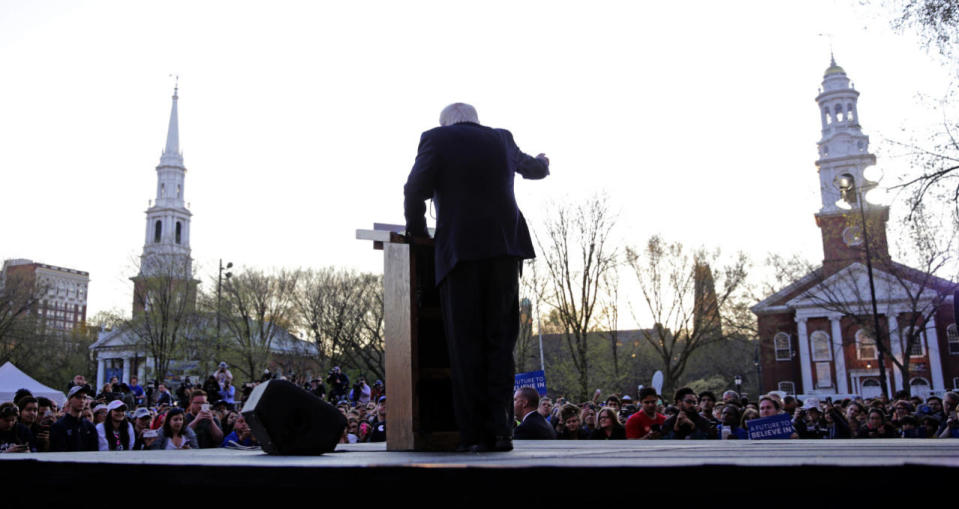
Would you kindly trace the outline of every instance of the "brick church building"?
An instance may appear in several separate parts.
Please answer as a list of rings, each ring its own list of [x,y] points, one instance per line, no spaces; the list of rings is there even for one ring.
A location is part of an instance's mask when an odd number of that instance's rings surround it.
[[[952,296],[958,285],[930,274],[935,271],[911,268],[891,260],[886,235],[889,207],[871,203],[865,196],[877,186],[866,169],[876,164],[876,157],[868,151],[869,138],[862,132],[857,104],[859,93],[851,84],[844,70],[833,61],[825,73],[818,98],[822,127],[817,164],[823,205],[814,217],[822,233],[824,264],[752,307],[757,316],[761,346],[762,389],[816,397],[879,396],[884,385],[888,396],[908,387],[913,395],[925,396],[959,388],[959,343]]]

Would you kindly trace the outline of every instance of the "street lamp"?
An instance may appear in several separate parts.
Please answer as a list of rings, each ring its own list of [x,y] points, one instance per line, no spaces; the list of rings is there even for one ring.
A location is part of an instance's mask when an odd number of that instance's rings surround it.
[[[845,174],[839,177],[836,184],[840,191],[842,200],[848,202],[847,195],[853,191],[859,206],[866,263],[872,309],[875,340],[877,345],[877,361],[879,365],[881,389],[884,394],[888,394],[888,389],[883,350],[880,335],[878,312],[874,281],[868,229],[863,205],[864,199],[860,186],[856,186],[855,181],[851,175]]]
[[[734,379],[734,385],[735,383],[737,389],[737,393],[739,393],[741,397],[742,395],[742,376],[740,375],[736,375]]]
[[[761,375],[761,365],[759,345],[758,342],[755,348],[754,360],[753,361],[756,370],[757,390],[757,394],[763,394],[762,380]]]
[[[220,258],[219,265],[217,292],[216,315],[216,340],[215,347],[217,360],[219,363],[220,357],[220,334],[221,326],[220,322],[221,298],[221,288],[223,279],[228,279],[232,277],[232,272],[226,272],[224,275],[224,269],[229,269],[233,266],[232,262],[228,262],[225,268]]]

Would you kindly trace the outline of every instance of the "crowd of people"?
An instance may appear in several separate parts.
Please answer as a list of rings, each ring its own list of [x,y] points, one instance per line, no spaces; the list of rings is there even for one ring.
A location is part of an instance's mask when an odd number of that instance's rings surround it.
[[[640,389],[637,406],[629,395],[612,395],[603,401],[593,400],[575,404],[561,398],[554,402],[549,397],[541,397],[533,388],[521,388],[514,394],[514,413],[519,422],[513,439],[749,439],[750,421],[787,414],[794,430],[790,438],[815,439],[859,438],[959,438],[959,393],[947,392],[943,397],[931,396],[924,399],[901,392],[892,401],[885,398],[832,400],[810,397],[800,400],[793,396],[770,393],[754,401],[742,398],[734,391],[726,391],[719,400],[711,390],[697,393],[688,387],[677,390],[671,402],[667,402],[651,388]]]
[[[193,449],[224,447],[237,448],[255,448],[260,446],[239,410],[256,385],[273,378],[267,371],[259,381],[245,384],[238,391],[233,384],[233,376],[224,362],[200,384],[193,384],[188,377],[171,392],[165,383],[154,382],[144,389],[134,375],[127,384],[114,378],[96,393],[81,374],[68,384],[66,402],[61,406],[49,398],[35,396],[26,389],[17,390],[13,401],[0,403],[0,453]],[[383,384],[378,379],[371,388],[361,376],[351,388],[348,377],[337,367],[330,371],[327,381],[331,388],[328,396],[322,380],[297,379],[296,383],[320,398],[328,399],[346,416],[348,424],[340,441],[344,443],[385,441],[386,398]]]
[[[788,415],[794,429],[791,438],[816,439],[855,438],[959,438],[959,393],[923,398],[900,393],[892,401],[886,398],[833,400],[809,397],[802,400],[772,392],[752,402],[729,390],[719,398],[710,390],[696,394],[691,388],[680,388],[669,402],[651,388],[641,389],[635,402],[630,395],[612,395],[600,401],[598,391],[592,400],[575,404],[563,398],[540,397],[535,389],[524,387],[514,393],[514,439],[608,440],[629,439],[748,439],[751,420]],[[246,384],[238,391],[233,385],[233,376],[224,362],[201,384],[194,385],[187,379],[172,392],[162,383],[151,384],[145,391],[133,376],[128,384],[113,380],[95,393],[80,374],[68,385],[66,403],[61,407],[49,398],[36,397],[24,389],[17,392],[13,401],[0,403],[0,452],[93,451],[189,449],[222,447],[255,448],[259,445],[239,409],[256,385],[271,378],[267,372],[260,381]],[[353,385],[339,368],[333,368],[325,379],[294,380],[305,389],[336,406],[348,421],[340,443],[381,442],[386,440],[386,394],[381,380],[370,386],[362,376]]]

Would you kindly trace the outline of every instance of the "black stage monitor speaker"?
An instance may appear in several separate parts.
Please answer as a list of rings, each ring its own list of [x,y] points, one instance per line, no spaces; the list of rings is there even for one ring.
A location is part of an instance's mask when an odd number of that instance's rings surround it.
[[[284,380],[272,380],[255,386],[243,408],[242,414],[265,452],[276,455],[317,455],[334,450],[342,435],[347,423],[342,413],[333,406],[294,384]]]

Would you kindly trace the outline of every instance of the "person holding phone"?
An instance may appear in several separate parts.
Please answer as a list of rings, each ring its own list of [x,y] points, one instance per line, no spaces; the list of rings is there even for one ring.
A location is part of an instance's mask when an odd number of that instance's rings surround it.
[[[18,422],[19,415],[19,411],[16,405],[11,402],[6,402],[0,405],[0,453],[36,452],[37,448],[33,436],[28,428],[22,424]]]
[[[214,416],[207,399],[207,395],[205,391],[198,389],[191,394],[189,412],[184,417],[186,425],[194,431],[200,448],[216,448],[221,445],[224,437],[219,419]]]

